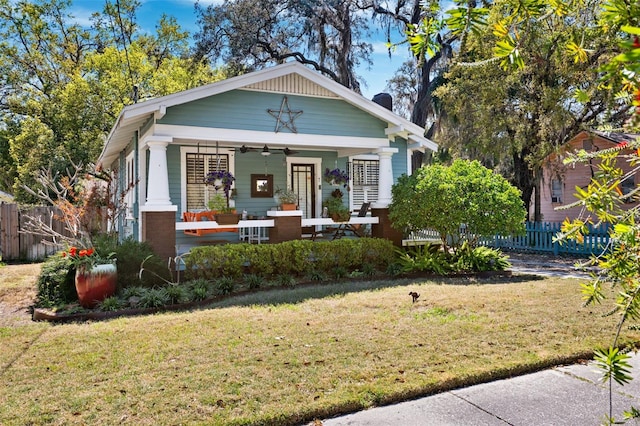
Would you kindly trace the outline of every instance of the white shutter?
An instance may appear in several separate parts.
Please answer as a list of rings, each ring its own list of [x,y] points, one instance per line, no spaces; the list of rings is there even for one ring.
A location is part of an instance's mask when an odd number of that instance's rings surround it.
[[[211,187],[204,182],[207,174],[213,171],[218,171],[218,164],[221,170],[228,170],[228,155],[203,154],[191,153],[186,153],[187,197],[187,210],[200,209],[205,209],[209,198]]]
[[[351,186],[351,195],[352,209],[357,210],[363,203],[368,202],[375,203],[378,199],[379,160],[362,160],[354,159],[352,162],[352,170],[351,175],[352,179]]]

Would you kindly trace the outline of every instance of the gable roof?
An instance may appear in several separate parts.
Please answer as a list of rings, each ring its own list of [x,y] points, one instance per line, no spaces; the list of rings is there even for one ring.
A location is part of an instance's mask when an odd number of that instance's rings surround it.
[[[593,139],[594,136],[599,138],[599,144],[603,143],[607,145],[603,146],[594,146],[596,151],[611,150],[621,150],[626,148],[627,144],[640,138],[640,134],[635,134],[631,133],[591,130],[582,130],[561,146],[552,152],[545,158],[545,162],[549,162],[554,160],[559,157],[561,158],[569,152],[581,149],[583,147],[574,146],[577,142],[586,139]]]
[[[628,143],[634,141],[640,137],[640,134],[627,133],[623,132],[613,132],[595,131],[590,132],[599,136],[604,139],[606,139],[611,142],[616,144],[620,144],[625,142]]]
[[[107,137],[103,150],[98,160],[98,164],[108,164],[116,158],[119,152],[126,148],[136,132],[155,116],[163,117],[168,107],[179,105],[237,89],[267,91],[308,96],[340,99],[388,123],[388,135],[398,134],[421,147],[434,151],[438,150],[438,145],[424,136],[424,129],[374,102],[295,61],[287,63],[165,96],[124,107]]]

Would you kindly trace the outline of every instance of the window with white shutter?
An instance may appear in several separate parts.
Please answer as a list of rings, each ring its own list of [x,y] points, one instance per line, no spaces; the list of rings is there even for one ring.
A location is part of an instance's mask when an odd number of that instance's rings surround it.
[[[352,210],[358,209],[365,202],[375,203],[378,199],[379,160],[365,159],[353,159],[351,162],[351,192],[350,197]]]
[[[229,164],[229,156],[225,154],[193,153],[186,153],[186,190],[187,210],[200,209],[205,209],[210,197],[215,194],[215,189],[210,185],[205,185],[204,180],[209,172],[224,170],[228,170]]]

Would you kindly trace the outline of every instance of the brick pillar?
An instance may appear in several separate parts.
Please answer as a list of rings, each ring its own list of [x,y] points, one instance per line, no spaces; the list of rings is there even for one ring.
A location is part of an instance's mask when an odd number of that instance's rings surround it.
[[[175,211],[142,211],[142,241],[148,243],[151,247],[156,255],[164,262],[176,256],[176,215]]]
[[[379,224],[372,224],[372,236],[378,238],[383,238],[391,240],[395,246],[401,247],[402,243],[403,235],[402,231],[393,228],[390,220],[389,219],[389,208],[372,208],[371,211],[372,216],[379,218]]]
[[[278,243],[286,241],[301,239],[302,237],[301,216],[279,216],[274,218],[274,227],[269,230],[269,243]]]

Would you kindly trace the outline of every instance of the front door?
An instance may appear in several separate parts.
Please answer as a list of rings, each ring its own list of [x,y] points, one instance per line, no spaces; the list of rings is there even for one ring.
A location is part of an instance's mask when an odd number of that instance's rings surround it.
[[[320,193],[321,183],[318,173],[321,163],[321,159],[311,158],[301,158],[287,157],[288,169],[288,185],[298,194],[299,200],[299,207],[303,214],[302,218],[309,218],[320,217],[321,203]]]
[[[316,216],[315,205],[314,176],[315,172],[313,164],[291,164],[291,184],[293,191],[297,193],[299,198],[299,209],[303,211],[303,218],[311,218]]]

